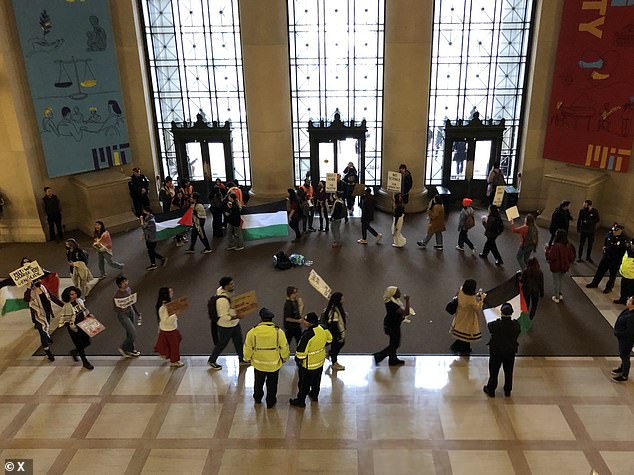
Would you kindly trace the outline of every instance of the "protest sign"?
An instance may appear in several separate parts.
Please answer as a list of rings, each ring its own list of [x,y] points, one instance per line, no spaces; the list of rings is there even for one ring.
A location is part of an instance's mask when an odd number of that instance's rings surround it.
[[[506,212],[507,217],[509,221],[513,221],[515,219],[519,218],[519,212],[517,206],[513,206],[513,207],[507,209]]]
[[[397,193],[401,192],[401,184],[402,176],[400,172],[388,171],[387,187],[387,191],[393,192],[397,192]]]
[[[332,289],[326,283],[313,269],[309,272],[308,280],[311,286],[318,292],[327,299],[329,299],[332,293]]]
[[[114,298],[114,302],[116,307],[123,309],[125,309],[129,307],[137,302],[137,293],[134,293],[129,296],[122,298]]]
[[[493,202],[494,205],[500,207],[502,204],[505,192],[505,185],[501,185],[496,187],[496,190]]]
[[[239,295],[232,298],[232,303],[238,317],[238,318],[242,318],[248,314],[253,312],[258,309],[258,305],[257,300],[256,291],[253,290]]]
[[[9,274],[11,278],[14,282],[16,287],[20,287],[28,285],[34,280],[44,275],[43,271],[37,262],[38,261],[32,261],[19,268],[15,270]]]
[[[166,304],[166,307],[170,315],[175,314],[180,316],[188,307],[188,301],[186,297],[180,297]]]
[[[326,187],[325,191],[328,193],[335,193],[337,190],[337,173],[327,173],[326,176]]]

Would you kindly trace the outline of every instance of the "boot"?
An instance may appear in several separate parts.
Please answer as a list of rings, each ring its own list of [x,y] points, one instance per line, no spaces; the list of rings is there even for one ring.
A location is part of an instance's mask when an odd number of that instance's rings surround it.
[[[54,360],[55,362],[55,358],[51,351],[47,348],[48,349],[44,349],[44,351],[49,361],[53,362]]]

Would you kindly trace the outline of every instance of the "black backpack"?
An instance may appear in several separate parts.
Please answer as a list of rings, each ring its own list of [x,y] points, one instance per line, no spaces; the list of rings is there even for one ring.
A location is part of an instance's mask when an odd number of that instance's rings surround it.
[[[286,270],[292,268],[292,263],[288,256],[283,251],[279,251],[273,258],[274,267],[281,270]]]
[[[213,295],[208,301],[208,313],[209,317],[212,322],[217,322],[219,318],[217,311],[217,307],[216,302],[221,298],[230,299],[224,295]]]

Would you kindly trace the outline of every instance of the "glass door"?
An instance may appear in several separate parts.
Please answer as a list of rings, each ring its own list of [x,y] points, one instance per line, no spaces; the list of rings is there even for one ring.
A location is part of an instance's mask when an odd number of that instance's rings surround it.
[[[489,139],[461,138],[447,141],[443,163],[443,181],[442,185],[450,190],[453,196],[457,200],[467,197],[478,200],[486,195],[487,178],[489,170],[495,160],[496,146],[495,142]]]
[[[338,173],[337,168],[335,143],[329,142],[319,142],[319,180],[326,180],[326,173]]]
[[[210,178],[212,182],[219,178],[223,182],[227,181],[226,172],[226,166],[225,157],[224,144],[219,142],[211,142],[206,145],[208,145],[208,149],[210,164]]]

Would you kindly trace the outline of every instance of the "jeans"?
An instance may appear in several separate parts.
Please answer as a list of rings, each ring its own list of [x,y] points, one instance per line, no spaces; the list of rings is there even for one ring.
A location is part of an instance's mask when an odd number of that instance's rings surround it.
[[[61,240],[63,238],[62,217],[61,212],[60,214],[47,216],[47,221],[48,223],[50,240],[52,241],[56,239],[56,238]],[[57,237],[55,231],[55,227],[57,230]]]
[[[234,346],[240,360],[243,360],[243,340],[240,323],[233,327],[226,327],[218,326],[218,341],[215,346],[209,359],[209,362],[215,363],[219,355],[223,351],[230,341],[233,341]]]
[[[229,237],[229,247],[234,247],[239,248],[244,246],[243,238],[242,233],[240,226],[235,226],[227,222],[227,233]]]
[[[106,261],[110,267],[117,269],[123,269],[124,265],[123,264],[113,260],[112,254],[105,252],[98,252],[98,262],[99,268],[101,275],[106,275],[105,268]]]
[[[630,354],[634,346],[634,342],[625,340],[619,339],[619,355],[621,359],[621,364],[620,369],[622,370],[621,375],[624,377],[629,377],[630,365]]]
[[[464,248],[464,244],[468,244],[467,245],[471,250],[475,249],[473,244],[468,237],[468,230],[466,229],[461,229],[459,233],[458,244],[459,247]]]
[[[365,240],[367,239],[367,233],[368,231],[375,237],[379,236],[378,235],[377,231],[372,227],[370,222],[361,221],[362,237],[362,239]]]
[[[423,240],[423,245],[426,245],[431,239],[432,235],[435,236],[436,247],[442,247],[443,245],[443,237],[442,232],[438,232],[431,234],[427,234],[425,238]]]
[[[205,218],[199,218],[199,226],[193,225],[191,231],[191,240],[189,250],[193,250],[195,246],[198,237],[200,236],[201,241],[205,247],[205,249],[210,249],[210,245],[208,241],[204,227],[205,222]]]
[[[496,238],[487,238],[483,249],[482,256],[487,257],[489,252],[491,252],[496,260],[497,261],[502,261],[502,259],[496,244]]]
[[[156,252],[156,248],[158,243],[155,241],[150,241],[146,240],[145,242],[151,264],[154,265],[156,264],[156,258],[161,259],[159,260],[164,261],[165,259],[164,257]]]
[[[531,255],[535,250],[534,248],[530,247],[519,247],[516,257],[519,265],[522,271],[526,270],[527,265],[527,261],[528,261]]]
[[[299,240],[301,237],[301,233],[299,227],[299,220],[294,219],[290,219],[289,221],[289,225],[291,228],[295,233],[295,240]]]
[[[400,345],[401,337],[401,331],[400,327],[391,328],[385,327],[384,330],[385,334],[389,336],[389,342],[388,346],[374,355],[377,362],[381,361],[387,357],[389,358],[389,363],[394,363],[398,361],[398,359],[396,351]]]
[[[305,403],[306,396],[309,395],[312,400],[317,400],[320,390],[320,385],[323,369],[322,367],[310,370],[300,366],[299,369],[298,394],[296,399],[302,403]]]
[[[587,240],[587,245],[586,258],[588,261],[591,257],[591,253],[594,241],[594,233],[588,233],[580,232],[580,239],[578,253],[578,259],[582,259],[584,246]]]
[[[540,297],[539,293],[535,293],[533,294],[529,293],[528,292],[525,296],[527,308],[529,309],[529,316],[531,320],[534,318]]]
[[[555,272],[552,273],[553,277],[553,294],[555,298],[559,298],[561,295],[561,286],[562,278],[565,273]]]
[[[132,308],[130,308],[125,312],[117,312],[117,319],[124,329],[126,333],[126,337],[121,345],[121,349],[128,353],[136,351],[134,344],[136,337],[135,314]]]
[[[505,381],[503,389],[505,393],[509,393],[512,391],[513,373],[515,354],[501,354],[491,353],[489,361],[489,372],[490,376],[486,387],[489,392],[494,392],[498,384],[498,378],[500,367],[503,367]]]
[[[331,345],[330,353],[329,353],[331,361],[333,364],[337,363],[337,359],[340,352],[345,343],[345,340],[337,341],[333,341]]]
[[[325,204],[322,206],[320,206],[319,211],[319,216],[320,230],[324,229],[323,225],[324,219],[325,221],[325,230],[328,231],[329,229],[329,219],[326,205]]]
[[[331,220],[331,228],[333,236],[333,242],[337,244],[341,243],[341,219],[335,219]]]
[[[254,391],[253,395],[254,399],[257,403],[261,402],[264,395],[264,385],[266,382],[266,399],[267,407],[271,408],[277,403],[277,391],[279,374],[279,370],[272,372],[266,372],[258,370],[254,368]]]

